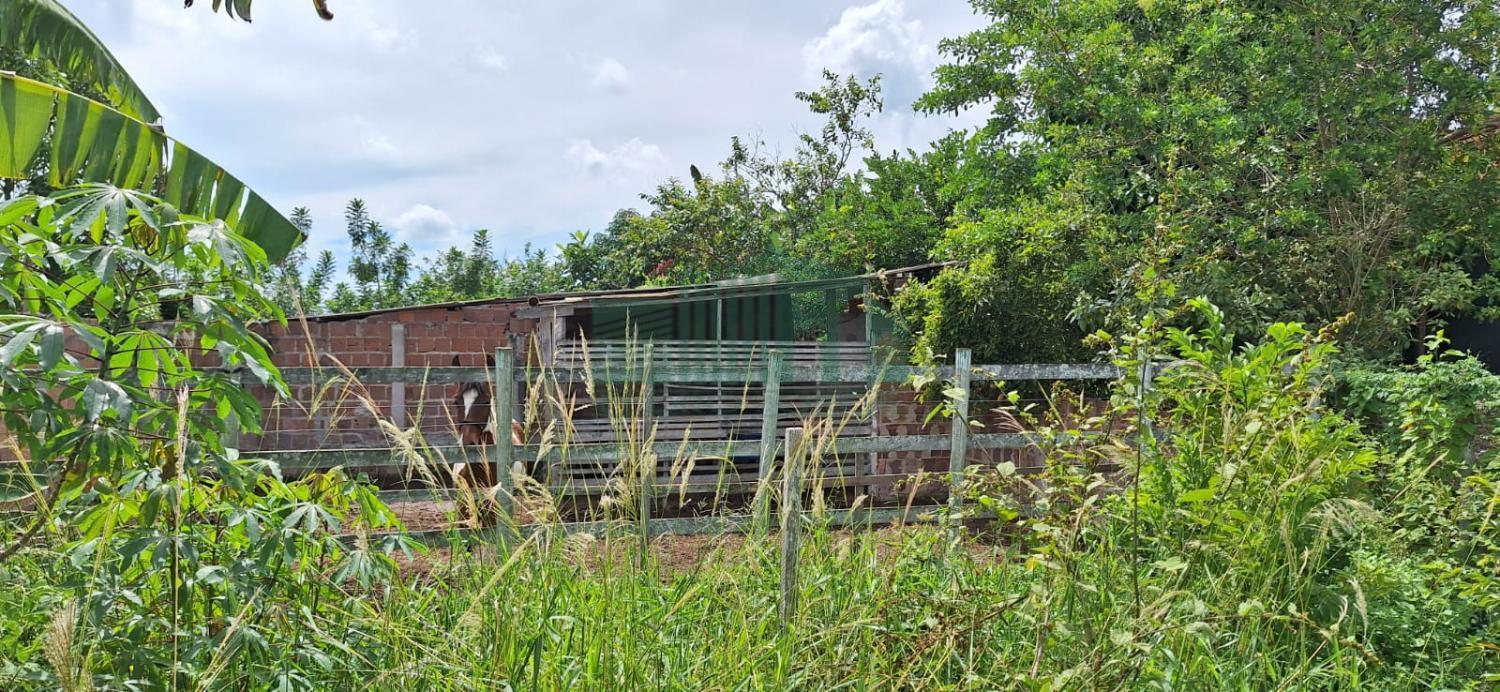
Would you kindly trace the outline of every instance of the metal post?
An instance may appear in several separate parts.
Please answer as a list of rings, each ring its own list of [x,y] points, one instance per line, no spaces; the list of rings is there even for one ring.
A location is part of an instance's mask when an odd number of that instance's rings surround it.
[[[761,446],[757,480],[758,484],[754,506],[758,517],[756,526],[769,529],[770,482],[777,452],[777,429],[779,418],[781,381],[783,376],[785,352],[776,348],[768,353],[766,365],[766,377],[764,385],[763,410],[760,436]]]
[[[951,533],[952,537],[957,538],[961,526],[962,488],[965,472],[968,443],[969,406],[971,377],[971,350],[966,348],[956,350],[954,362],[954,377],[953,384],[957,394],[952,403],[953,410],[950,457],[950,487],[949,504],[952,522]]]
[[[514,479],[512,475],[514,452],[511,431],[514,414],[513,393],[514,352],[509,347],[498,347],[495,352],[495,361],[493,377],[492,416],[494,421],[493,442],[489,450],[490,460],[496,474],[497,482],[495,500],[499,509],[499,522],[498,533],[502,541],[508,543],[515,530],[514,501]]]
[[[797,606],[798,584],[797,564],[800,541],[801,497],[801,480],[803,461],[803,428],[793,427],[785,431],[784,482],[781,519],[781,574],[779,612],[781,625],[785,627],[794,614]]]

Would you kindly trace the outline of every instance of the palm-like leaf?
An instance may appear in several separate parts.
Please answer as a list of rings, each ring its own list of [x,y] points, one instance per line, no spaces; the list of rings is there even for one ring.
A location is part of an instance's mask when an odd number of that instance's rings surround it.
[[[252,0],[213,0],[212,5],[213,9],[216,13],[222,6],[230,18],[238,18],[248,22],[252,21],[251,14]],[[327,7],[327,0],[312,0],[315,10],[319,16],[325,20],[333,20],[333,15]],[[195,0],[184,0],[184,7],[193,7]]]
[[[158,111],[110,51],[80,20],[55,0],[0,0],[0,46],[13,48],[33,57],[47,60],[74,79],[91,81],[109,98],[113,106],[127,115],[148,123],[157,123],[160,118]]]
[[[72,92],[11,74],[0,73],[0,177],[23,178],[53,123],[50,168],[51,183],[61,187],[81,180],[152,192],[186,213],[219,219],[259,245],[273,261],[283,258],[302,238],[301,231],[227,171],[139,119]]]

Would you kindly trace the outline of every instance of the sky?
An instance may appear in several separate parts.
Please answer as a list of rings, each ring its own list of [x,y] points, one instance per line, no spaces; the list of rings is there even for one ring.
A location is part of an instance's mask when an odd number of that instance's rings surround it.
[[[976,125],[979,115],[927,116],[914,113],[909,105],[931,82],[939,40],[983,26],[965,0],[653,0],[517,2],[497,0],[332,0],[333,22],[319,20],[306,0],[259,0],[251,25],[209,11],[209,0],[184,10],[181,0],[68,0],[67,5],[108,45],[163,114],[166,131],[240,177],[286,215],[297,205],[312,209],[309,255],[331,248],[342,261],[348,254],[341,213],[348,199],[362,197],[377,219],[422,257],[467,241],[474,228],[488,228],[499,253],[515,255],[527,243],[550,248],[577,230],[602,230],[617,209],[641,206],[640,196],[670,176],[685,178],[692,163],[712,175],[734,135],[760,137],[775,151],[791,152],[798,135],[821,125],[792,94],[818,85],[823,68],[864,77],[882,74],[886,108],[872,123],[879,150],[921,148],[950,129]]]

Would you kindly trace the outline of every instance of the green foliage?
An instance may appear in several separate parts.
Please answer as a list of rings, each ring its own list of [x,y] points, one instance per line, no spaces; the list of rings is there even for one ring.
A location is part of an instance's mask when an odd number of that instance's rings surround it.
[[[821,88],[795,95],[826,122],[817,134],[803,134],[791,155],[785,159],[767,153],[764,141],[731,139],[729,156],[720,164],[721,177],[715,179],[693,167],[689,183],[672,178],[642,197],[646,211],[621,210],[601,234],[578,233],[559,251],[565,274],[577,288],[610,288],[708,282],[728,278],[777,273],[787,278],[826,278],[835,274],[864,272],[869,267],[905,266],[912,257],[926,258],[928,247],[912,244],[930,234],[944,202],[939,190],[912,187],[937,157],[916,163],[897,156],[869,158],[866,163],[877,176],[850,170],[857,156],[871,151],[873,140],[864,121],[881,110],[879,79],[862,82],[825,72]]]
[[[148,123],[160,121],[160,114],[133,79],[98,37],[57,0],[9,0],[0,5],[0,46],[18,52],[27,58],[53,67],[74,85],[84,87],[129,116]],[[44,79],[49,83],[68,86],[62,83]]]
[[[1159,266],[1162,276],[1211,298],[1238,332],[1251,332],[1277,321],[1324,323],[1352,313],[1344,341],[1357,353],[1386,358],[1398,355],[1410,335],[1451,315],[1471,314],[1497,295],[1481,260],[1500,250],[1493,136],[1457,140],[1451,133],[1486,125],[1498,97],[1491,64],[1500,40],[1495,9],[1486,3],[1349,1],[1290,6],[1260,3],[1080,2],[973,1],[991,26],[942,43],[950,62],[937,69],[937,86],[917,104],[930,113],[988,107],[991,118],[973,139],[989,155],[987,185],[960,203],[941,255],[978,261],[911,306],[914,320],[937,314],[942,352],[966,337],[983,344],[996,335],[967,330],[982,321],[1003,325],[1072,312],[1082,328],[1127,328],[1141,309],[1132,299],[1144,266]],[[1050,351],[1071,347],[1067,334],[1052,333]]]
[[[282,258],[303,240],[298,230],[254,191],[212,161],[163,133],[157,112],[113,56],[80,21],[54,0],[11,0],[0,6],[0,47],[35,69],[27,70],[42,80],[64,77],[56,81],[39,81],[9,72],[0,72],[0,177],[29,181],[46,171],[47,187],[28,184],[28,192],[34,194],[83,182],[101,183],[155,194],[187,213],[219,220],[253,240],[274,259]],[[88,87],[83,93],[68,90],[74,83]]]
[[[1500,447],[1495,421],[1500,412],[1500,377],[1489,373],[1473,358],[1442,351],[1441,335],[1429,341],[1433,351],[1408,368],[1377,370],[1353,368],[1341,373],[1341,404],[1397,452],[1377,467],[1374,481],[1383,492],[1377,505],[1387,518],[1384,529],[1410,547],[1410,566],[1404,571],[1415,571],[1457,593],[1473,611],[1469,617],[1482,634],[1461,641],[1422,639],[1429,646],[1451,646],[1476,649],[1500,642],[1500,621],[1484,614],[1500,610],[1500,527],[1495,519],[1500,508]],[[1445,622],[1448,618],[1420,615],[1424,622]]]
[[[731,276],[765,274],[778,266],[779,253],[765,218],[771,211],[756,197],[746,178],[731,177],[718,181],[700,174],[690,188],[674,178],[659,186],[655,194],[642,197],[651,206],[647,215],[630,211],[618,212],[607,229],[597,236],[577,235],[561,252],[565,270],[576,286],[591,288],[623,288],[645,284],[666,285],[700,283]]]
[[[185,215],[158,199],[118,187],[89,186],[47,197],[23,196],[0,205],[0,414],[10,460],[2,467],[5,507],[30,511],[0,520],[0,567],[5,607],[1,637],[21,644],[6,650],[0,670],[12,688],[21,680],[83,687],[90,681],[116,687],[207,686],[225,672],[271,679],[304,652],[296,636],[264,624],[289,612],[286,605],[331,592],[327,577],[367,584],[391,573],[392,561],[363,543],[348,547],[334,537],[339,531],[394,527],[393,518],[371,490],[334,473],[285,484],[274,464],[240,458],[236,436],[260,431],[258,403],[239,381],[246,376],[286,393],[264,339],[249,328],[251,322],[281,317],[261,281],[269,275],[265,251],[221,222]],[[392,536],[379,547],[396,550],[404,541]]]
[[[954,175],[969,147],[966,138],[952,134],[935,143],[931,151],[882,154],[873,151],[863,160],[864,170],[838,180],[827,192],[818,217],[799,232],[799,245],[812,251],[829,267],[840,274],[856,274],[874,270],[920,265],[933,259],[932,250],[943,237],[958,200],[963,194],[963,181]]]
[[[227,368],[245,368],[269,385],[279,382],[264,340],[247,329],[247,322],[277,314],[258,289],[266,253],[219,222],[182,216],[156,199],[131,191],[96,185],[46,198],[27,196],[7,202],[0,213],[0,308],[11,314],[0,317],[0,380],[6,389],[6,429],[32,431],[23,441],[26,456],[37,461],[86,456],[87,465],[67,476],[78,483],[91,473],[117,473],[154,457],[134,433],[167,440],[176,439],[175,403],[169,395],[187,385],[193,423],[219,430],[231,410],[250,422],[259,415],[254,401],[223,372],[203,371],[195,367],[194,353],[216,354]],[[175,322],[156,323],[163,305],[183,305]]]
[[[253,0],[212,0],[212,10],[217,13],[222,8],[228,18],[242,20],[248,23],[252,21],[252,8]],[[319,17],[326,21],[331,21],[334,16],[328,7],[327,0],[312,0],[314,10]],[[192,7],[195,0],[184,0],[185,7]]]
[[[896,294],[893,310],[905,318],[907,328],[914,332],[916,347],[913,354],[950,352],[953,345],[971,345],[978,362],[1074,362],[1091,360],[1092,355],[1083,347],[1081,330],[1068,319],[1067,303],[1071,295],[1071,284],[1024,261],[1017,265],[1003,264],[1004,257],[987,253],[974,258],[960,270],[945,271],[929,282],[912,284]]]
[[[1391,446],[1409,449],[1423,465],[1440,459],[1446,480],[1453,480],[1465,464],[1472,462],[1486,425],[1493,423],[1492,414],[1500,405],[1500,377],[1491,373],[1474,358],[1446,350],[1447,339],[1439,335],[1428,340],[1426,352],[1413,365],[1399,368],[1373,368],[1352,363],[1340,368],[1340,404],[1353,416],[1360,419]]]
[[[388,231],[372,218],[363,200],[353,199],[346,208],[346,231],[353,253],[347,269],[349,281],[335,281],[338,267],[331,250],[320,253],[317,263],[304,273],[305,254],[295,252],[275,267],[271,282],[276,302],[288,313],[317,314],[324,312],[350,312],[413,305],[502,297],[524,296],[559,291],[567,287],[564,264],[528,243],[517,258],[496,259],[487,229],[475,230],[468,252],[455,246],[417,266],[412,248],[406,243],[396,244]],[[293,212],[293,220],[306,232],[311,230],[311,216],[304,207]]]
[[[466,253],[454,247],[422,268],[418,278],[407,291],[408,301],[415,304],[434,303],[504,296],[513,297],[543,294],[562,290],[565,285],[562,266],[543,250],[526,243],[518,257],[501,259],[495,257],[485,229],[478,229],[474,234],[470,250]]]
[[[1403,452],[1376,444],[1349,419],[1322,404],[1337,354],[1328,331],[1315,335],[1297,324],[1275,323],[1259,341],[1240,346],[1217,308],[1198,298],[1184,312],[1148,312],[1139,331],[1113,341],[1128,375],[1116,391],[1112,409],[1082,423],[1084,431],[1107,432],[1127,421],[1149,442],[1139,450],[1062,443],[1048,450],[1047,469],[1040,479],[1020,475],[1008,463],[978,478],[968,490],[984,506],[1017,520],[1016,544],[1045,575],[1022,606],[1055,622],[1038,646],[1080,662],[1068,672],[1084,688],[1171,684],[1210,689],[1259,687],[1258,675],[1290,687],[1471,688],[1500,675],[1487,651],[1498,640],[1470,579],[1484,574],[1480,562],[1466,569],[1446,555],[1440,562],[1408,528],[1443,526],[1434,506],[1423,516],[1398,510],[1421,472],[1398,463]],[[1494,517],[1469,517],[1480,534],[1493,534]],[[1123,477],[1099,472],[1111,463],[1124,466]],[[1143,378],[1146,362],[1156,362],[1149,388]],[[1198,328],[1166,327],[1168,322],[1196,322]],[[1063,432],[1042,426],[1046,436]],[[1449,544],[1462,553],[1469,544]]]
[[[31,57],[20,51],[8,48],[0,48],[0,70],[15,72],[20,76],[58,86],[98,101],[106,100],[107,96],[90,85],[77,83],[47,60]],[[0,179],[0,199],[8,199],[24,194],[46,195],[56,190],[50,181],[48,162],[51,158],[51,136],[47,135],[44,139],[29,168],[18,177]]]

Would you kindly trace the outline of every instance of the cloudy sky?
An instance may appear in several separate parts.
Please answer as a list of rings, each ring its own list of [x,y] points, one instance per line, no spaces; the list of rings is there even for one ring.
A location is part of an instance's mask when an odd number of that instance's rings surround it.
[[[423,254],[465,242],[472,228],[489,227],[501,252],[514,252],[527,242],[550,247],[576,229],[599,230],[618,208],[639,206],[639,195],[669,176],[685,177],[690,163],[712,171],[732,135],[757,135],[785,151],[818,124],[791,94],[816,85],[821,69],[885,77],[887,109],[874,125],[881,150],[923,146],[951,127],[972,125],[974,114],[955,120],[914,115],[909,105],[930,81],[938,41],[981,25],[964,0],[655,0],[516,2],[493,0],[331,0],[336,20],[323,23],[305,0],[260,0],[248,25],[208,11],[209,0],[185,11],[180,0],[70,0],[66,3],[107,43],[163,113],[168,132],[231,170],[284,212],[301,204],[314,210],[311,250],[346,252],[341,213],[346,200],[360,196],[389,228]]]

